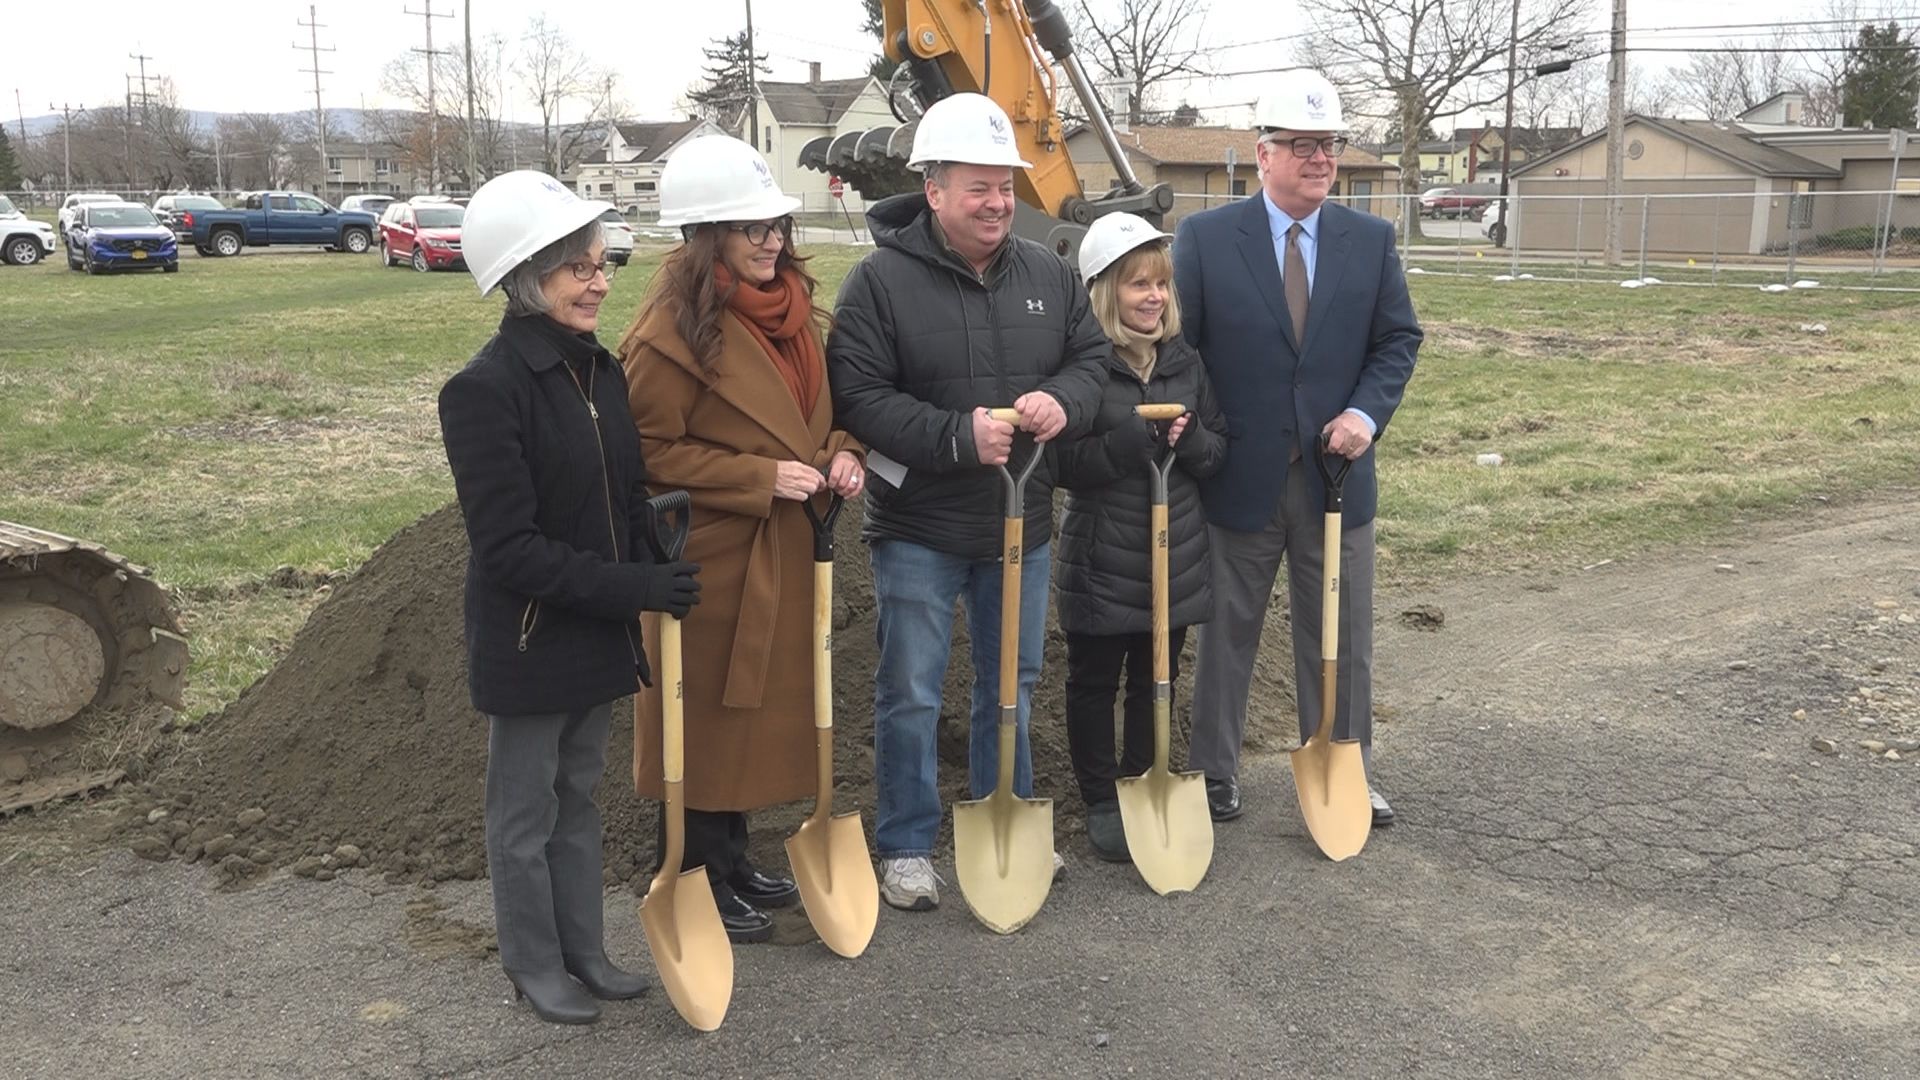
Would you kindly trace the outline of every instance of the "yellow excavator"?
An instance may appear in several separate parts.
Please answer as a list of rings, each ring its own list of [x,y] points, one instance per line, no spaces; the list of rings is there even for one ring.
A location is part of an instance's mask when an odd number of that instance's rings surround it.
[[[1052,0],[883,0],[885,55],[899,64],[887,93],[898,124],[816,138],[802,147],[798,164],[840,177],[868,199],[919,188],[918,176],[907,170],[917,117],[931,104],[956,92],[977,92],[996,100],[1014,123],[1022,156],[1034,167],[1016,172],[1015,232],[1048,245],[1071,262],[1088,225],[1100,216],[1125,210],[1159,224],[1173,205],[1173,193],[1166,184],[1147,186],[1138,181],[1111,121],[1075,50],[1066,17]],[[1099,140],[1119,179],[1119,187],[1090,198],[1068,153],[1054,66],[1056,62],[1077,95],[1088,127]]]
[[[0,520],[0,816],[112,783],[120,776],[109,760],[91,758],[79,741],[81,718],[94,711],[136,710],[156,703],[181,708],[187,672],[188,648],[172,597],[148,570],[96,544]]]

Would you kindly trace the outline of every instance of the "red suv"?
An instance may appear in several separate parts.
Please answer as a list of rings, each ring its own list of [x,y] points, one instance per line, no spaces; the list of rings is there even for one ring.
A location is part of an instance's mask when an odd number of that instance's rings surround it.
[[[450,201],[395,202],[383,213],[380,223],[382,255],[385,266],[409,264],[417,271],[424,272],[436,269],[461,269],[465,267],[461,246],[460,231],[465,208]]]

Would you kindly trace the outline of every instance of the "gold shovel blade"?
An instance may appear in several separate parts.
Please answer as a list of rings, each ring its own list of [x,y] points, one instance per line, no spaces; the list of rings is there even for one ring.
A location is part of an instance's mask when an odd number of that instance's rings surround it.
[[[976,919],[999,934],[1013,934],[1038,913],[1049,893],[1054,871],[1053,810],[1051,799],[1022,799],[998,789],[988,797],[954,804],[954,834],[956,875],[963,894]]]
[[[731,945],[719,916],[706,872],[701,866],[676,875],[665,871],[655,877],[640,908],[640,918],[662,985],[675,1008],[692,1027],[702,1031],[715,1031],[724,1020],[731,998],[734,975],[734,960]]]
[[[1359,853],[1370,835],[1372,814],[1361,747],[1357,741],[1310,741],[1289,753],[1301,811],[1311,837],[1326,856],[1337,863]]]
[[[1146,883],[1159,895],[1193,891],[1204,877],[1210,865],[1214,841],[1212,821],[1206,799],[1203,774],[1197,772],[1173,773],[1157,767],[1138,777],[1119,778],[1116,785],[1124,832],[1132,861]]]
[[[824,944],[838,955],[850,958],[859,956],[869,944],[877,924],[879,900],[877,883],[859,813],[848,813],[817,821],[809,817],[785,843],[790,863],[808,919]]]

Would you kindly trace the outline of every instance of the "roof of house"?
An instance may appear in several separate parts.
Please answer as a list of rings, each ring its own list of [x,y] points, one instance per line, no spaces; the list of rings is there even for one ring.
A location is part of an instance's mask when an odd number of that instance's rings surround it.
[[[1220,127],[1136,125],[1115,134],[1130,156],[1139,156],[1159,164],[1176,165],[1225,165],[1228,147],[1234,148],[1237,164],[1252,166],[1257,129]],[[1350,145],[1340,160],[1343,169],[1384,167],[1384,162],[1355,143]]]
[[[1536,153],[1555,150],[1579,139],[1581,135],[1580,127],[1529,127],[1515,126],[1512,131],[1514,147]],[[1504,126],[1491,124],[1475,133],[1472,142],[1477,145],[1490,136],[1504,136]]]
[[[1626,119],[1629,124],[1641,124],[1704,150],[1758,176],[1773,178],[1836,178],[1842,175],[1840,170],[1761,142],[1751,133],[1737,126],[1715,121],[1659,118],[1633,114]],[[1515,176],[1531,172],[1571,152],[1604,139],[1606,135],[1604,129],[1514,169]]]
[[[697,117],[680,121],[629,123],[616,125],[620,137],[631,150],[635,151],[639,159],[651,159],[660,157],[689,133],[703,124]],[[584,163],[595,164],[606,163],[607,157],[602,153],[598,162],[590,155]]]
[[[871,76],[857,78],[808,82],[758,82],[759,92],[776,120],[781,123],[816,126],[834,126],[873,81]]]

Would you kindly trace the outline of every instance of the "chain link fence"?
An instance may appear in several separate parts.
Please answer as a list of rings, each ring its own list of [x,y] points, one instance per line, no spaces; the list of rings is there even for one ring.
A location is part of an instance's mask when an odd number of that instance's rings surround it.
[[[1608,197],[1601,195],[1515,197],[1508,212],[1497,197],[1462,205],[1422,206],[1420,197],[1391,194],[1345,195],[1335,200],[1393,221],[1407,272],[1499,280],[1528,279],[1615,284],[1628,283],[1702,286],[1805,287],[1920,291],[1920,190],[1897,191],[1787,191],[1735,194],[1633,194],[1619,198],[1618,260],[1607,259]],[[1176,195],[1174,217],[1236,200],[1224,195]]]

